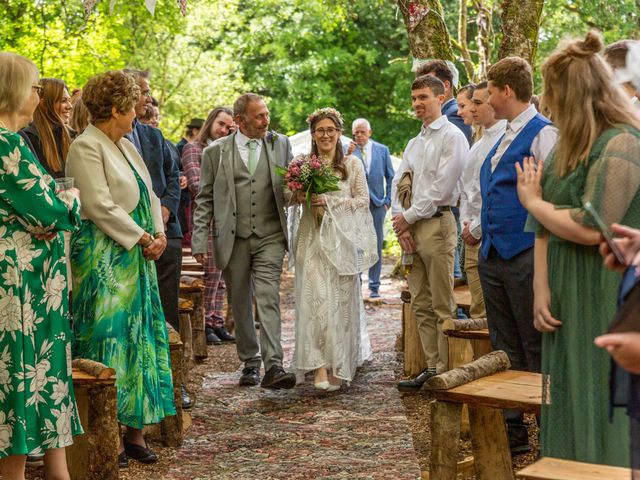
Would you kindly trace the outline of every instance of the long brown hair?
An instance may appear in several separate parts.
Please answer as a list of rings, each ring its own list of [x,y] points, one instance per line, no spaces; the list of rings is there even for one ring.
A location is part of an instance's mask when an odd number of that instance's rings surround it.
[[[344,161],[344,156],[341,138],[343,127],[342,117],[338,111],[332,108],[324,108],[318,110],[309,116],[307,120],[309,122],[311,134],[315,134],[315,128],[318,122],[324,119],[330,119],[338,130],[337,134],[338,136],[335,153],[332,163],[332,168],[340,173],[341,179],[345,181],[348,177],[348,173]],[[312,139],[311,154],[319,156],[319,154],[316,142]]]
[[[213,109],[209,114],[207,118],[202,127],[195,138],[195,142],[199,143],[206,146],[208,141],[208,140],[212,139],[210,132],[212,126],[216,119],[220,113],[225,113],[232,117],[233,117],[233,113],[231,109],[227,107],[220,106]]]
[[[33,124],[38,133],[44,155],[44,159],[52,171],[57,172],[62,172],[64,161],[66,157],[71,140],[68,131],[59,115],[55,111],[55,104],[61,101],[66,87],[65,83],[61,80],[53,78],[43,78],[40,82],[42,87],[41,100],[33,115]],[[61,129],[60,149],[59,151],[53,131],[56,126]]]
[[[604,48],[601,34],[595,31],[590,31],[584,40],[575,40],[569,42],[554,52],[543,64],[544,92],[542,98],[543,107],[548,108],[559,131],[555,152],[557,174],[563,176],[572,171],[582,162],[586,161],[595,142],[602,132],[616,124],[628,124],[640,130],[640,120],[636,117],[629,99],[625,97],[623,90],[615,84],[612,72],[604,59],[598,53]]]

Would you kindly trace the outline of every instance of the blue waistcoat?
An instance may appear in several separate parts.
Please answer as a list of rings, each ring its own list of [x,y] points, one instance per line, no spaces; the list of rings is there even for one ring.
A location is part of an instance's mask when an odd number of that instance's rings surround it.
[[[480,173],[480,183],[482,200],[481,221],[483,235],[481,250],[482,255],[486,260],[492,246],[496,249],[498,253],[503,259],[508,260],[533,246],[535,238],[533,233],[525,232],[524,228],[528,213],[518,199],[517,190],[517,174],[515,168],[516,161],[522,165],[523,158],[531,155],[531,144],[540,131],[551,122],[538,113],[533,119],[526,124],[504,153],[493,172],[491,170],[491,160],[495,154],[502,140],[498,141],[484,161]]]

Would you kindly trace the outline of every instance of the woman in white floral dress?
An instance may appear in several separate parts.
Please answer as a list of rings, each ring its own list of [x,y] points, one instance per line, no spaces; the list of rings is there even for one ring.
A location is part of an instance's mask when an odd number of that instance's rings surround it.
[[[69,479],[63,447],[71,445],[73,435],[82,433],[73,392],[70,347],[71,336],[69,319],[66,269],[62,231],[75,231],[80,222],[77,190],[57,196],[55,183],[39,164],[16,131],[30,121],[39,100],[38,70],[32,62],[16,54],[0,52],[0,474],[4,480],[24,480],[26,453],[45,451],[45,472],[48,479]]]
[[[293,199],[302,202],[302,214],[299,222],[294,214],[293,223],[299,224],[296,235],[292,235],[295,259],[296,337],[293,364],[300,383],[307,371],[315,371],[314,386],[320,390],[333,391],[340,389],[342,382],[353,381],[357,368],[370,358],[372,353],[367,328],[359,274],[377,262],[377,241],[369,206],[369,195],[363,163],[356,156],[344,156],[340,139],[343,124],[341,114],[333,108],[323,108],[313,113],[308,120],[312,134],[312,153],[322,161],[330,163],[336,175],[340,177],[339,190],[312,197],[312,206],[323,211],[322,221],[318,221],[313,209],[309,209],[302,198]]]

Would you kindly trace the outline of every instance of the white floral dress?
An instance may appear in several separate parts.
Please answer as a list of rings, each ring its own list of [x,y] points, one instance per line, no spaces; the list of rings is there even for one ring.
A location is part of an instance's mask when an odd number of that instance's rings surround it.
[[[73,435],[82,433],[73,393],[70,343],[71,339],[65,257],[62,231],[75,231],[80,223],[79,206],[76,200],[64,201],[56,196],[54,180],[40,167],[20,136],[0,127],[0,458],[70,445]],[[50,240],[38,240],[33,234],[55,232],[55,236]]]
[[[335,377],[350,382],[355,376],[356,368],[371,357],[372,353],[367,328],[359,274],[377,262],[377,239],[369,206],[369,194],[362,162],[357,157],[349,156],[344,159],[348,178],[339,182],[340,191],[326,193],[325,211],[320,227],[311,211],[306,205],[297,208],[292,220],[296,232],[292,234],[295,265],[296,329],[295,350],[292,365],[296,372],[298,382],[304,381],[304,373],[323,367],[329,369]]]

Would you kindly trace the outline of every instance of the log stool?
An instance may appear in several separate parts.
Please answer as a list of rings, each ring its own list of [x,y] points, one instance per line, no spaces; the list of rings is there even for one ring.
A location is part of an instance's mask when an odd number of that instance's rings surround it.
[[[403,303],[402,312],[402,349],[404,353],[404,373],[408,376],[414,376],[418,374],[427,367],[427,360],[424,353],[418,330],[416,319],[412,309],[411,299],[411,295],[409,291],[405,290],[401,294],[401,298]]]
[[[585,463],[552,458],[548,457],[540,460],[519,471],[517,477],[521,479],[532,480],[628,480],[631,478],[631,470],[627,468],[616,467]]]
[[[204,290],[204,286],[192,286],[181,283],[179,293],[180,297],[190,300],[193,305],[193,311],[191,315],[191,326],[193,354],[196,360],[200,360],[206,358],[208,354],[207,351],[203,298]]]
[[[72,372],[73,384],[78,410],[78,414],[85,434],[75,437],[73,445],[66,448],[66,454],[69,471],[72,480],[118,480],[118,461],[119,429],[117,417],[117,405],[115,381],[115,371],[98,362],[86,359],[77,359],[72,362],[73,368]]]
[[[469,410],[471,442],[475,460],[476,478],[480,480],[513,479],[514,475],[504,419],[501,410],[511,408],[531,413],[539,413],[542,395],[542,375],[535,373],[510,370],[491,372],[509,367],[508,359],[503,351],[495,351],[472,363],[429,379],[422,392],[437,400],[431,407],[432,450],[430,464],[430,480],[455,480],[457,475],[457,459],[459,444],[462,406],[467,405]],[[460,384],[460,380],[476,377],[477,379]]]
[[[191,323],[194,312],[193,303],[187,299],[179,298],[179,333],[180,339],[183,344],[184,361],[185,363],[184,367],[186,371],[191,369],[195,360],[193,350],[192,328]]]

